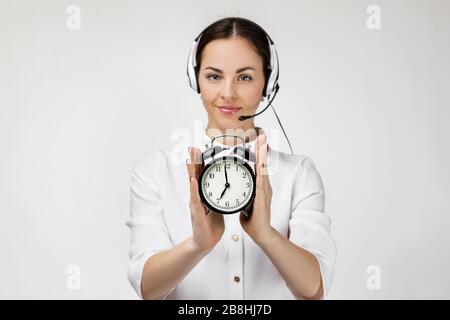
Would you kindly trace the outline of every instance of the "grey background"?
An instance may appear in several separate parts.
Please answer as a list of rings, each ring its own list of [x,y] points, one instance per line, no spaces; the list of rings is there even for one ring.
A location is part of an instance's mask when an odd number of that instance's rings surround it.
[[[207,25],[222,17],[236,15],[251,19],[263,26],[275,41],[280,60],[280,91],[274,103],[296,153],[311,156],[325,183],[326,210],[333,220],[332,231],[338,245],[338,259],[329,299],[347,299],[450,298],[450,205],[448,201],[450,186],[449,108],[450,2],[445,0],[347,1],[187,1],[32,1],[0,0],[0,298],[136,299],[126,276],[129,234],[127,227],[130,172],[135,163],[156,148],[171,145],[171,132],[181,128],[191,130],[195,121],[207,121],[200,98],[186,84],[186,59],[193,38]],[[81,30],[68,30],[66,9],[71,3],[81,7]],[[381,30],[368,30],[366,8],[373,4],[381,6]],[[66,285],[68,265],[79,265],[81,272],[81,289],[69,290]],[[369,265],[378,265],[381,271],[381,290],[369,290],[366,284]],[[256,124],[269,130],[279,128],[271,109],[256,119]],[[280,140],[280,150],[289,151],[286,141]]]

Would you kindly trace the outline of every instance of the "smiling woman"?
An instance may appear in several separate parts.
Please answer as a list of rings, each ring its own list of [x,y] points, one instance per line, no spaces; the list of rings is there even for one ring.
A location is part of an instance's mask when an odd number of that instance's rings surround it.
[[[273,94],[272,100],[278,89],[278,59],[271,39],[259,25],[245,18],[231,17],[216,21],[200,33],[190,51],[188,62],[188,78],[191,87],[199,94],[208,116],[208,125],[203,133],[203,141],[195,147],[190,146],[184,173],[172,159],[173,149],[160,149],[136,165],[132,174],[130,207],[131,218],[128,224],[131,230],[129,278],[137,294],[144,299],[318,299],[325,297],[331,285],[335,265],[336,247],[330,232],[330,219],[324,212],[324,192],[321,178],[310,158],[303,155],[289,155],[270,148],[263,129],[255,126],[253,117],[243,116],[255,113],[261,101]],[[201,176],[206,174],[204,161],[205,145],[209,145],[222,134],[235,133],[242,138],[242,144],[256,155],[254,166],[250,167],[252,179],[246,179],[249,175],[238,166],[223,167],[223,176],[219,165],[207,172],[208,179],[201,180]],[[239,208],[230,214],[218,211],[219,205],[207,208],[203,190],[212,202],[228,201]],[[254,187],[249,208],[240,209],[240,199],[248,197],[250,185]],[[217,143],[220,150],[226,150],[236,142],[225,139],[225,143]]]

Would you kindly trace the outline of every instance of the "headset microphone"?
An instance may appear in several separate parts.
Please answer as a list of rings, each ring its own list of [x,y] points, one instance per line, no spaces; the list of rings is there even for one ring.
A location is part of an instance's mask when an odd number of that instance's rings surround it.
[[[294,155],[294,151],[293,150],[290,142],[278,116],[275,110],[272,105],[272,101],[273,101],[280,87],[278,83],[277,83],[275,87],[273,92],[274,92],[273,96],[270,100],[269,104],[261,111],[253,115],[249,116],[240,116],[238,120],[243,121],[254,117],[264,112],[270,106],[271,106],[274,113],[280,126],[287,141],[292,155]]]
[[[273,97],[271,98],[269,104],[261,111],[253,115],[241,116],[238,119],[241,121],[243,121],[257,116],[258,115],[262,114],[271,104],[275,97],[280,87],[279,84],[276,84]]]

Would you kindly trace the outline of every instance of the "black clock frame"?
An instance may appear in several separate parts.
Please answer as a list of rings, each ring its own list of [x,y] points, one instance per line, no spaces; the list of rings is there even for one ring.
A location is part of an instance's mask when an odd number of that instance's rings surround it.
[[[256,194],[256,176],[253,170],[249,164],[245,161],[238,157],[234,156],[224,156],[217,158],[213,159],[212,161],[205,165],[199,176],[198,183],[198,189],[202,202],[210,209],[216,213],[225,214],[233,214],[241,211],[249,207],[253,200]],[[202,185],[202,179],[204,175],[208,168],[220,161],[225,161],[227,160],[232,160],[237,163],[242,164],[247,168],[251,175],[253,182],[253,187],[252,194],[248,203],[248,204],[240,209],[236,209],[233,211],[224,211],[213,207],[206,199],[203,194]]]

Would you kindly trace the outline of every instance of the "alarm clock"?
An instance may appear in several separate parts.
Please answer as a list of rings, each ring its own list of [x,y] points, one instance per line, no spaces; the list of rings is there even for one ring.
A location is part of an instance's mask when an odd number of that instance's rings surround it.
[[[204,166],[200,173],[198,181],[198,185],[200,197],[204,205],[211,211],[221,214],[233,214],[241,211],[247,216],[249,216],[248,210],[255,196],[256,188],[255,164],[256,160],[255,154],[246,146],[243,138],[235,135],[226,134],[214,137],[211,142],[211,146],[206,149],[201,155]],[[242,146],[238,145],[233,147],[225,146],[214,146],[214,140],[226,136],[231,136],[242,140]]]

